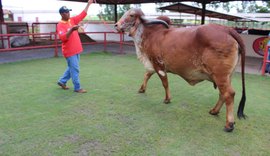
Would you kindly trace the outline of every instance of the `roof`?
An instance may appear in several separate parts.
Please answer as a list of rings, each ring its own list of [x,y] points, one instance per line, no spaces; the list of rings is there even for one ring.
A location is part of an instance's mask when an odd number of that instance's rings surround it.
[[[197,15],[202,16],[202,9],[197,7],[192,6],[180,3],[175,3],[177,4],[174,4],[159,8],[159,9],[163,10],[167,10],[177,12],[179,12],[193,14]],[[225,19],[231,21],[254,21],[256,20],[249,19],[244,17],[232,15],[218,12],[207,10],[205,10],[205,16],[215,18],[221,19]]]
[[[221,2],[238,1],[255,1],[253,0],[94,0],[94,2],[96,1],[97,3],[102,4],[131,4],[148,3],[155,3],[172,2],[194,2],[207,4],[213,2]],[[67,1],[82,2],[86,2],[89,0],[64,0],[62,1]],[[262,0],[265,1],[270,1],[270,0]],[[256,0],[258,1],[260,0]]]

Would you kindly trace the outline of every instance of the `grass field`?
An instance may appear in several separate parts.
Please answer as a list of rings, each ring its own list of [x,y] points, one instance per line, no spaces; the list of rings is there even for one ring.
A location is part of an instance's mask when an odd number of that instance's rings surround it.
[[[62,90],[55,84],[66,67],[64,58],[56,58],[19,62],[0,65],[0,156],[69,156],[76,155],[107,156],[111,155],[120,156],[198,156],[215,156],[219,155],[230,156],[270,156],[270,107],[269,103],[270,93],[270,77],[264,77],[256,75],[246,75],[247,102],[245,112],[248,117],[245,121],[236,119],[236,113],[241,94],[241,78],[239,73],[234,74],[232,83],[236,91],[235,106],[236,127],[232,133],[222,132],[225,124],[225,106],[217,117],[212,116],[207,113],[214,105],[218,97],[218,93],[210,82],[205,81],[195,86],[191,86],[178,76],[169,74],[169,81],[172,97],[172,103],[167,105],[163,104],[164,90],[156,74],[149,82],[148,89],[145,94],[138,94],[137,92],[143,79],[144,69],[134,55],[113,55],[106,53],[94,53],[81,55],[81,86],[89,92],[84,94],[74,93],[72,89],[68,90]],[[70,81],[67,86],[73,87]]]

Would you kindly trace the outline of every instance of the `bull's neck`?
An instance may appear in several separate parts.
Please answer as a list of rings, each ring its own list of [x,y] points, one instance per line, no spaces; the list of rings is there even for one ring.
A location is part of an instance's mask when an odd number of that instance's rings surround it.
[[[136,28],[132,35],[133,40],[135,45],[136,51],[136,52],[138,59],[142,61],[142,56],[143,54],[141,53],[144,53],[140,50],[142,50],[142,44],[141,46],[142,42],[142,35],[144,30],[144,26],[141,24],[139,24]]]
[[[140,46],[138,47],[140,47],[142,40],[142,35],[144,30],[144,26],[141,24],[139,24],[137,28],[134,28],[134,30],[130,32],[131,37],[132,36],[135,43],[136,44]]]

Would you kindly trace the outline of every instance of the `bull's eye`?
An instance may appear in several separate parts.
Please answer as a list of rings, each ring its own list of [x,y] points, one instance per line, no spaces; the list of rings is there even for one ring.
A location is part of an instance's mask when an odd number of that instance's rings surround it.
[[[132,14],[129,16],[133,18],[135,16]]]

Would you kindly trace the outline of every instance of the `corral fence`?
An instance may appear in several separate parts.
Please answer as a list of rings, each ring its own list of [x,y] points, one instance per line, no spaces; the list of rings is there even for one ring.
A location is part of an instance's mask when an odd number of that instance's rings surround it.
[[[45,48],[54,48],[55,57],[57,57],[59,48],[61,45],[61,41],[58,36],[56,32],[56,27],[57,23],[32,23],[30,26],[26,23],[1,23],[0,46],[0,52],[6,52],[20,50],[38,49]],[[109,44],[119,44],[119,53],[124,53],[123,49],[123,45],[129,45],[133,46],[134,44],[130,41],[132,40],[127,38],[123,33],[119,33],[111,30],[108,31],[108,24],[105,29],[103,24],[83,24],[79,30],[79,34],[83,45],[94,44],[103,44],[103,50],[106,51]]]

